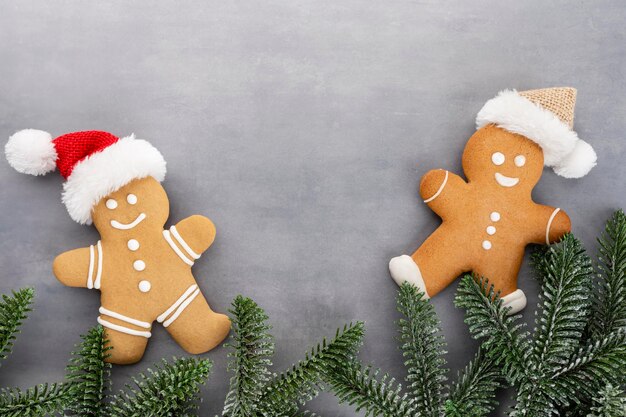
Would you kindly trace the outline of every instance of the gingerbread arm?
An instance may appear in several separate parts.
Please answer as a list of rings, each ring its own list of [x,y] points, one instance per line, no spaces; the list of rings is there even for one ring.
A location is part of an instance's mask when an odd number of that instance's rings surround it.
[[[536,205],[532,211],[533,216],[528,216],[527,228],[530,232],[530,242],[540,244],[549,244],[557,242],[567,233],[571,231],[571,222],[569,217],[562,209],[549,206],[541,205]]]
[[[202,253],[210,247],[215,238],[216,230],[212,221],[206,217],[199,215],[193,215],[181,221],[169,229],[175,243],[181,248],[181,253],[191,260],[198,259]]]
[[[56,257],[53,263],[53,272],[57,279],[63,284],[71,287],[96,288],[100,288],[100,279],[102,271],[102,251],[101,244],[99,241],[97,245],[93,245],[87,248],[81,248],[68,251],[61,254]]]
[[[462,197],[467,184],[462,178],[455,174],[442,169],[428,171],[422,178],[420,185],[420,194],[425,203],[436,213],[441,217],[447,206],[455,199]]]

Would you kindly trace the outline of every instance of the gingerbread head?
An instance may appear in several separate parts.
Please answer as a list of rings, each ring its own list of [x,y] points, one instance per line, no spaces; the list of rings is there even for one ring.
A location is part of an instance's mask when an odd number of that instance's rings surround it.
[[[62,199],[71,217],[81,224],[94,224],[102,238],[94,245],[65,252],[56,258],[53,265],[54,274],[64,285],[101,290],[101,305],[97,321],[104,327],[113,348],[109,361],[120,364],[134,363],[141,359],[151,333],[153,322],[161,323],[181,346],[190,353],[201,353],[212,349],[227,336],[230,326],[229,318],[211,310],[191,272],[191,266],[212,243],[215,236],[215,227],[208,218],[197,215],[189,217],[164,230],[169,213],[169,202],[166,193],[160,183],[165,177],[165,162],[161,154],[149,143],[132,136],[120,139],[108,132],[92,131],[71,133],[52,139],[50,134],[36,130],[24,130],[13,135],[5,147],[6,156],[12,166],[20,172],[35,175],[42,175],[57,168],[66,180]]]
[[[442,218],[442,224],[420,247],[412,256],[403,255],[392,259],[389,265],[392,278],[399,284],[407,280],[422,289],[427,296],[434,296],[465,271],[489,278],[514,314],[526,306],[526,298],[522,290],[517,288],[517,277],[526,245],[530,243],[549,244],[558,240],[571,229],[570,219],[562,209],[535,203],[531,196],[533,188],[541,177],[544,165],[551,166],[558,175],[568,178],[578,178],[587,174],[596,163],[596,155],[590,145],[580,139],[572,129],[576,91],[571,88],[555,88],[522,92],[504,91],[486,103],[477,118],[477,130],[468,141],[463,154],[462,163],[467,181],[447,170],[434,170],[425,174],[420,185],[420,194],[426,204]]]

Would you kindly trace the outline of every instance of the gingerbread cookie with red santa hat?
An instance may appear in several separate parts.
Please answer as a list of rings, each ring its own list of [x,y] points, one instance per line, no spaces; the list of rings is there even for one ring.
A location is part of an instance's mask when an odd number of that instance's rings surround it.
[[[53,139],[49,133],[37,130],[24,130],[12,135],[5,147],[6,156],[11,166],[21,173],[43,175],[58,168],[65,180],[62,199],[72,219],[81,224],[94,224],[102,238],[96,244],[63,253],[54,260],[53,271],[58,280],[68,286],[101,290],[101,302],[97,322],[102,325],[113,348],[108,362],[119,364],[129,364],[139,361],[143,355],[155,321],[162,324],[174,339],[189,353],[197,354],[209,351],[223,341],[229,332],[230,322],[227,316],[216,313],[210,308],[190,269],[202,253],[208,249],[215,237],[215,227],[209,218],[198,215],[191,216],[164,230],[169,214],[168,196],[160,183],[165,178],[166,164],[162,154],[148,142],[131,136],[121,139],[107,132],[89,131],[70,133]]]
[[[511,314],[517,313],[526,306],[526,297],[517,284],[518,274],[527,244],[549,244],[557,241],[571,229],[570,219],[564,210],[534,202],[531,193],[542,174],[544,165],[552,167],[557,175],[567,178],[581,178],[596,165],[596,154],[590,145],[579,138],[572,129],[573,125],[576,90],[572,88],[550,88],[523,92],[503,91],[486,103],[477,116],[477,130],[467,142],[461,162],[467,180],[447,170],[433,170],[425,174],[420,185],[420,194],[425,203],[442,218],[442,223],[411,256],[405,255],[393,258],[389,264],[391,276],[399,284],[408,281],[420,288],[429,297],[436,295],[464,272],[471,272],[488,278],[502,297]]]

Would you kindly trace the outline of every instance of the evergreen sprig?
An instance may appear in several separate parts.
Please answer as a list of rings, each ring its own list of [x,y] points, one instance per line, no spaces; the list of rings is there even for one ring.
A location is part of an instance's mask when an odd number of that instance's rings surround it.
[[[104,327],[98,326],[93,328],[85,335],[78,351],[74,352],[67,368],[67,380],[73,384],[74,390],[73,400],[67,410],[72,415],[83,417],[105,417],[107,409],[105,401],[107,393],[111,386],[110,379],[111,364],[104,362],[110,356],[109,352],[111,348],[104,336]]]
[[[501,385],[499,381],[501,377],[499,369],[491,358],[486,357],[480,348],[475,357],[457,377],[457,381],[452,387],[448,399],[445,404],[445,416],[450,417],[459,417],[487,415],[498,404],[495,400],[495,392]]]
[[[206,382],[212,366],[211,361],[192,358],[177,359],[171,364],[164,360],[160,366],[155,366],[155,370],[148,368],[148,375],[141,373],[139,377],[132,378],[134,385],[126,384],[126,390],[115,396],[109,406],[111,417],[141,417],[146,416],[159,417],[189,415],[197,409],[197,405],[193,402],[197,397],[200,387]]]
[[[333,372],[351,362],[361,342],[363,335],[363,323],[350,324],[337,331],[334,339],[329,342],[325,340],[310,351],[303,360],[292,367],[292,369],[277,376],[272,374],[268,369],[274,351],[274,347],[271,336],[267,333],[270,327],[266,322],[268,318],[264,311],[251,299],[240,296],[234,299],[231,311],[233,327],[232,339],[227,345],[233,350],[229,355],[230,359],[228,369],[235,374],[230,381],[230,388],[224,407],[223,416],[233,417],[278,416],[297,416],[299,408],[318,394],[322,374]]]
[[[579,241],[571,235],[565,236],[561,242],[535,254],[533,264],[542,287],[533,337],[531,340],[519,316],[510,317],[499,296],[486,279],[467,275],[461,281],[455,303],[466,310],[466,321],[473,336],[480,340],[487,357],[500,366],[507,381],[517,389],[516,404],[511,416],[546,417],[554,415],[585,416],[590,410],[590,399],[608,384],[619,386],[625,382],[626,356],[626,333],[623,301],[626,294],[626,221],[623,212],[619,210],[608,223],[605,236],[600,239],[600,257],[599,294],[594,294],[592,265]]]
[[[607,384],[605,388],[596,396],[594,398],[594,405],[591,407],[590,412],[587,417],[626,417],[626,394],[620,389],[609,384]]]
[[[626,328],[626,216],[623,210],[618,210],[607,223],[604,234],[598,239],[599,246],[598,267],[601,273],[598,277],[599,290],[593,300],[593,318],[589,321],[594,337],[600,337],[605,336],[617,330]]]
[[[408,389],[404,394],[400,384],[378,369],[363,365],[355,360],[350,367],[345,367],[332,374],[328,374],[324,377],[330,388],[340,401],[353,405],[359,411],[364,410],[367,416],[402,417],[428,417],[487,416],[495,406],[495,391],[500,385],[500,374],[492,360],[484,356],[480,351],[471,363],[458,376],[457,382],[451,386],[445,386],[445,341],[441,335],[440,323],[431,304],[416,287],[405,282],[400,288],[398,296],[398,309],[403,317],[398,323],[402,353],[405,359]]]
[[[16,335],[22,323],[27,317],[27,313],[31,311],[31,306],[34,296],[34,290],[31,288],[25,288],[13,292],[11,296],[3,294],[0,303],[0,360],[6,359],[11,352]]]
[[[42,384],[23,390],[17,388],[13,388],[0,390],[0,416],[7,417],[37,417],[52,414],[63,409],[71,400],[74,393],[71,384],[55,384]]]
[[[259,401],[263,395],[265,385],[271,380],[272,374],[267,368],[272,365],[271,361],[274,351],[274,344],[268,332],[272,327],[267,324],[268,316],[253,300],[238,295],[233,301],[231,310],[233,335],[231,342],[225,346],[233,349],[227,354],[230,359],[227,370],[235,374],[230,380],[230,390],[227,395],[222,415],[235,417],[256,415]]]

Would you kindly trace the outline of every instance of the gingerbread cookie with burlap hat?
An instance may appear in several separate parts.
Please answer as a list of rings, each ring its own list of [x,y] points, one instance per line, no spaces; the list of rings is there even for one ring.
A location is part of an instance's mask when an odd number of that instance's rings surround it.
[[[462,164],[467,180],[447,170],[433,170],[425,174],[420,185],[420,194],[425,203],[442,218],[442,223],[411,256],[405,255],[393,258],[389,264],[391,276],[399,284],[406,281],[413,283],[432,298],[465,271],[488,278],[498,291],[512,314],[521,311],[526,305],[526,298],[522,290],[517,287],[517,278],[527,244],[549,244],[557,241],[572,228],[565,210],[533,202],[532,190],[541,177],[544,165],[552,167],[557,175],[567,178],[579,178],[587,174],[596,163],[596,154],[590,145],[579,138],[573,130],[574,108],[577,90],[570,88],[550,88],[523,92],[503,91],[487,102],[477,116],[477,130],[467,142],[462,159]]]
[[[168,196],[160,183],[165,178],[166,164],[160,152],[149,143],[131,136],[121,139],[107,132],[93,131],[69,133],[53,139],[50,134],[37,130],[23,130],[11,136],[5,148],[8,161],[19,172],[35,175],[43,175],[58,168],[65,180],[62,199],[71,217],[80,224],[94,224],[102,237],[96,244],[62,253],[53,262],[53,273],[64,285],[101,290],[101,302],[97,322],[102,325],[113,348],[109,361],[118,364],[130,364],[140,360],[146,347],[154,321],[161,323],[175,340],[187,351],[194,354],[206,352],[221,343],[229,332],[230,322],[227,316],[216,313],[210,308],[191,271],[193,264],[212,243],[215,236],[215,227],[209,218],[197,215],[191,216],[164,230],[169,214]]]

